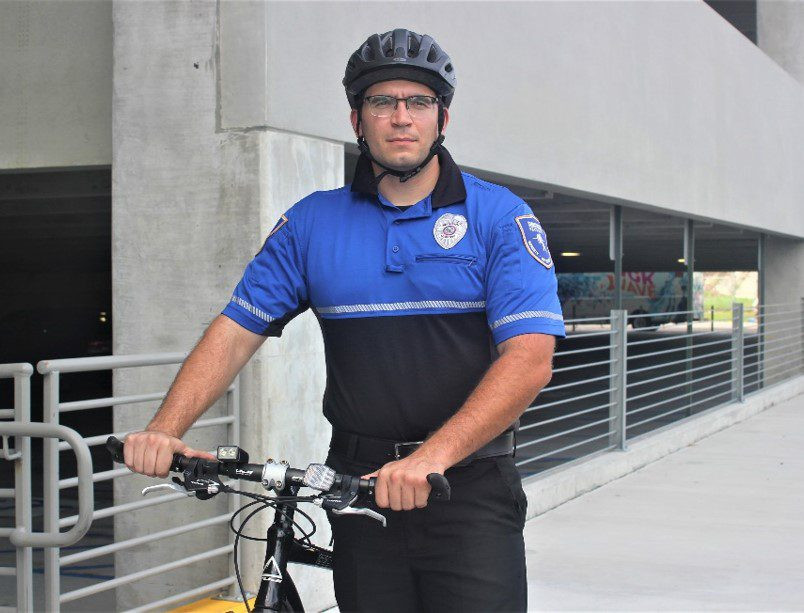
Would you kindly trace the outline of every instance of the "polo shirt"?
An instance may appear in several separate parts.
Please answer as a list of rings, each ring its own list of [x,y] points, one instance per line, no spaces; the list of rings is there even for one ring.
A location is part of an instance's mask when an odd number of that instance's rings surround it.
[[[538,333],[564,337],[565,331],[558,298],[555,271],[543,228],[528,205],[509,190],[461,171],[443,147],[438,155],[441,173],[431,194],[403,211],[379,194],[371,162],[361,155],[351,186],[311,194],[293,205],[279,220],[244,273],[222,313],[250,331],[267,336],[280,336],[286,323],[309,308],[320,322],[324,341],[327,378],[322,410],[335,428],[363,435],[398,440],[420,440],[457,412],[497,355],[496,345],[520,334]]]

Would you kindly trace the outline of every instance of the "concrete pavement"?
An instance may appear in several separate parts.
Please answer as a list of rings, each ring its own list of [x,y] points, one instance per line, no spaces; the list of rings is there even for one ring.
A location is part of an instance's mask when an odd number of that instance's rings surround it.
[[[558,507],[527,522],[526,531],[530,610],[804,610],[804,395],[799,395]]]

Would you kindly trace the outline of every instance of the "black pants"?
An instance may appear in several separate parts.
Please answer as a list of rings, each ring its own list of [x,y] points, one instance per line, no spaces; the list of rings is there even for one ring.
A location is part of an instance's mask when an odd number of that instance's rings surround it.
[[[446,473],[451,486],[451,500],[447,502],[430,502],[426,508],[407,511],[379,510],[387,519],[387,527],[365,516],[329,516],[334,536],[334,587],[339,608],[343,613],[355,611],[383,613],[525,611],[527,607],[527,585],[523,533],[527,501],[512,457],[478,459],[467,466],[450,468]],[[326,463],[341,474],[366,475],[379,467],[353,462],[331,452]]]

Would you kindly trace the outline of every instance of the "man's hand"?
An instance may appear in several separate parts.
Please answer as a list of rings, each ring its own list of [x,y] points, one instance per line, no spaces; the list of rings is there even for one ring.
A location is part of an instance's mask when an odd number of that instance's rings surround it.
[[[184,444],[180,439],[158,431],[142,431],[128,434],[124,441],[124,458],[126,466],[131,470],[148,476],[164,478],[168,475],[174,452],[190,457],[196,457],[215,460],[215,456],[207,452],[193,449]]]
[[[381,508],[390,508],[395,511],[410,510],[427,506],[429,494],[432,489],[427,480],[427,475],[434,473],[443,474],[447,467],[426,459],[418,457],[415,454],[401,460],[387,463],[379,470],[362,478],[377,477],[375,492],[376,505]]]

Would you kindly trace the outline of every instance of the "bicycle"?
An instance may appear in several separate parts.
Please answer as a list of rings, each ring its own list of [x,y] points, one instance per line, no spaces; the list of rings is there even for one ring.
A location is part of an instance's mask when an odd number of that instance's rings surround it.
[[[235,533],[234,550],[235,576],[247,611],[304,611],[300,596],[287,569],[287,563],[303,564],[332,570],[333,556],[331,550],[313,544],[310,540],[316,529],[314,519],[296,507],[301,502],[312,503],[336,515],[364,515],[385,524],[385,516],[361,505],[372,499],[377,480],[339,474],[324,464],[311,463],[306,469],[291,468],[287,462],[270,459],[263,464],[249,463],[248,453],[236,446],[218,446],[216,461],[174,454],[170,472],[182,473],[182,478],[173,477],[173,483],[163,483],[143,488],[142,495],[162,489],[172,489],[205,501],[220,493],[237,494],[254,499],[233,513],[228,524]],[[249,608],[238,565],[238,544],[240,538],[267,542],[260,585],[253,610]],[[275,508],[276,514],[265,539],[245,536],[243,530],[250,519],[267,508]],[[437,473],[432,473],[426,477],[431,486],[430,501],[447,501],[450,497],[450,487],[446,477]],[[237,490],[220,480],[221,476],[261,483],[267,489],[277,493],[274,497]],[[111,435],[105,444],[115,461],[122,463],[124,443]],[[294,519],[296,511],[305,517],[312,527],[311,532],[305,532]],[[317,490],[317,495],[297,496],[302,486]],[[241,513],[255,506],[238,527],[234,521]],[[294,526],[303,535],[296,539]]]

